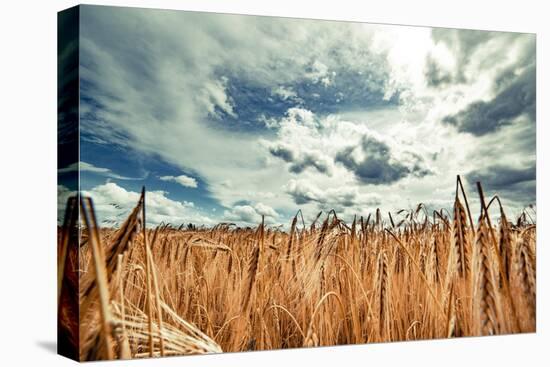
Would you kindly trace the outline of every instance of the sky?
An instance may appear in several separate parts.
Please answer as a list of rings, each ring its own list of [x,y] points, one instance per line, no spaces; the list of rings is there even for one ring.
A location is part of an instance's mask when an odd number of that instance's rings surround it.
[[[137,202],[142,185],[147,189],[148,220],[152,225],[164,222],[211,226],[224,221],[246,226],[259,224],[263,215],[267,224],[287,226],[299,208],[307,221],[333,208],[345,221],[381,209],[383,213],[412,208],[422,202],[431,209],[452,208],[457,174],[462,176],[477,214],[475,181],[481,181],[487,195],[499,194],[510,217],[519,214],[525,206],[535,204],[536,150],[535,34],[527,34],[203,13],[90,6],[80,6],[80,190],[93,198],[99,219],[106,225],[118,225]],[[71,191],[63,183],[63,175],[70,175],[79,166],[75,163],[60,168],[60,197]]]

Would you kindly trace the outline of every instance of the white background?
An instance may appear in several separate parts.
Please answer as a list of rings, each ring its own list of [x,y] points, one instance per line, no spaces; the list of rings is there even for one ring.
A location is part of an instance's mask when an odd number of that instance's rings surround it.
[[[76,1],[27,1],[3,2],[0,14],[0,151],[0,365],[68,365],[74,363],[55,354],[56,324],[56,98],[56,12],[78,3]],[[120,362],[116,365],[149,366],[202,366],[315,365],[324,366],[365,364],[441,366],[472,365],[524,366],[548,365],[550,343],[549,272],[545,264],[549,261],[548,240],[548,176],[546,171],[548,152],[548,105],[549,41],[548,10],[544,9],[544,1],[422,1],[356,1],[340,0],[322,4],[318,1],[278,0],[259,1],[249,0],[216,1],[212,0],[148,1],[96,1],[97,4],[120,5],[326,19],[528,32],[537,32],[537,166],[538,241],[537,266],[538,293],[537,333],[526,335],[337,347],[270,352],[241,353]]]

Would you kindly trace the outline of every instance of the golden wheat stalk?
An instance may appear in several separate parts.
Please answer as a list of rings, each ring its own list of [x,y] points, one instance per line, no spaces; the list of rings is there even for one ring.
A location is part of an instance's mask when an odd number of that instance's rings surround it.
[[[105,266],[105,259],[103,249],[101,245],[92,202],[89,198],[85,200],[81,198],[82,216],[89,233],[89,242],[91,246],[95,276],[99,297],[101,324],[103,333],[102,337],[104,344],[104,351],[107,359],[114,359],[113,349],[113,345],[111,337],[112,333],[111,327],[112,319],[109,306],[110,302],[109,287]]]
[[[451,213],[441,210],[429,214],[423,205],[394,214],[384,223],[379,210],[373,221],[357,217],[348,225],[332,211],[316,226],[317,219],[309,226],[297,229],[298,214],[290,220],[288,233],[281,228],[268,228],[263,220],[255,229],[223,223],[211,228],[160,224],[153,230],[147,230],[142,197],[121,228],[102,228],[83,230],[77,271],[81,279],[80,306],[86,305],[87,312],[80,316],[82,359],[107,358],[106,350],[111,350],[114,358],[140,357],[260,349],[273,349],[399,340],[423,339],[536,330],[535,223],[524,218],[512,227],[501,213],[501,220],[493,227],[482,195],[479,227],[472,226],[466,198],[463,193]],[[101,317],[100,295],[95,269],[101,268],[109,291],[114,297],[105,309],[108,318]],[[105,254],[103,265],[94,261],[94,242],[100,241]],[[464,269],[470,279],[459,274],[460,242],[464,249]],[[64,281],[62,300],[73,289],[70,282]],[[503,244],[508,241],[512,254],[508,261]],[[104,331],[104,322],[110,318],[111,333]],[[110,336],[111,348],[106,348],[104,336]],[[62,327],[67,328],[68,318],[62,318]],[[461,183],[457,180],[458,195],[463,189]],[[108,262],[115,256],[114,266]],[[61,236],[58,250],[62,252]],[[516,316],[521,322],[516,328]],[[73,267],[72,260],[66,266]]]
[[[477,245],[480,251],[479,284],[479,291],[478,295],[480,304],[479,313],[480,317],[479,324],[479,333],[482,335],[492,335],[499,332],[496,308],[497,302],[496,285],[493,272],[492,261],[490,254],[490,248],[487,225],[483,216],[481,216],[477,232]]]

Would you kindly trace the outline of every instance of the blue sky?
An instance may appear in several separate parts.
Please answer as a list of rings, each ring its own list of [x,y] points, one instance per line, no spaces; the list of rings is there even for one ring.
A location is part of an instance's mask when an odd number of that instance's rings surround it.
[[[422,201],[435,209],[452,205],[455,175],[461,174],[469,181],[481,180],[490,194],[498,193],[514,214],[535,201],[535,35],[396,26],[139,9],[85,6],[81,8],[80,58],[81,190],[94,198],[100,219],[113,224],[135,204],[136,195],[144,184],[150,193],[150,222],[188,222],[209,225],[224,221],[253,226],[264,216],[271,225],[286,224],[299,208],[311,219],[320,210],[336,209],[345,219],[367,214],[380,207],[386,212],[411,207]],[[61,167],[61,176],[72,168]]]

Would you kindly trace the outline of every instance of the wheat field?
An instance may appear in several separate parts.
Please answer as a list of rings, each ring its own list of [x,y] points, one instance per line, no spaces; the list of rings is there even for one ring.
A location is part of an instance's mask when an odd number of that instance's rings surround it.
[[[226,222],[212,228],[178,227],[166,225],[146,229],[145,190],[133,211],[119,228],[98,228],[91,199],[69,199],[65,224],[59,231],[59,257],[58,292],[61,347],[73,348],[81,360],[114,359],[322,346],[532,332],[536,326],[536,223],[525,213],[512,221],[507,217],[498,197],[486,199],[478,183],[479,208],[473,214],[459,177],[452,214],[444,210],[430,212],[421,204],[414,209],[384,214],[377,210],[367,218],[357,217],[350,223],[343,222],[335,212],[320,213],[314,222],[306,223],[299,211],[286,231],[264,225],[263,220],[254,228],[240,228]]]

